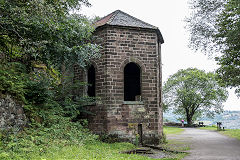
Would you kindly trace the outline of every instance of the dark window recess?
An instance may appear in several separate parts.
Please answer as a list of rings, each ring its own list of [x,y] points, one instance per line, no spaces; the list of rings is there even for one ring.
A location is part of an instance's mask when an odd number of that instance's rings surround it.
[[[140,82],[140,70],[139,66],[132,62],[131,62],[127,64],[124,69],[124,101],[135,101],[137,95],[141,95]]]
[[[95,69],[93,65],[92,64],[88,70],[88,88],[87,92],[89,97],[95,97],[96,96],[95,91]]]

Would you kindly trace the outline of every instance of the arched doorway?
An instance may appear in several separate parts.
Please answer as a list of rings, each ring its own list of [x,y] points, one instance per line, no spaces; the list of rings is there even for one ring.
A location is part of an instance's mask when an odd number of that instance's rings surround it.
[[[92,64],[88,69],[88,88],[87,92],[89,97],[94,97],[96,96],[95,89],[95,77],[96,79],[95,74],[95,68]]]
[[[141,85],[140,87],[141,80],[140,76],[141,74],[141,70],[139,66],[135,63],[131,62],[127,64],[124,69],[124,101],[136,101],[136,96],[140,96],[141,94]]]

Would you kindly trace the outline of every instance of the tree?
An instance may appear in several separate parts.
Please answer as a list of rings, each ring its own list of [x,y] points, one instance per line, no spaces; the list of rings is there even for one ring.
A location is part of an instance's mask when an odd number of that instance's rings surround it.
[[[191,34],[190,42],[190,46],[192,49],[199,50],[203,51],[209,55],[213,56],[217,62],[220,66],[217,72],[222,81],[222,84],[229,87],[236,87],[236,93],[240,94],[240,20],[239,22],[240,14],[240,0],[192,0],[190,4],[193,11],[190,17],[186,19],[187,27]]]
[[[53,66],[56,68],[64,65],[70,67],[77,63],[82,66],[92,58],[99,57],[98,51],[99,47],[95,44],[91,43],[92,37],[92,33],[94,30],[87,18],[79,14],[76,14],[72,11],[80,9],[82,5],[90,6],[87,0],[40,0],[6,0],[0,2],[0,18],[1,16],[0,25],[0,53],[7,59],[13,60],[15,59],[23,61],[26,64],[36,60],[49,66]]]
[[[193,68],[189,68],[185,70],[180,70],[176,73],[169,77],[163,88],[163,92],[164,104],[173,109],[175,113],[184,116],[190,126],[191,125],[194,117],[198,117],[204,114],[210,117],[217,113],[222,113],[223,109],[222,103],[225,102],[228,96],[226,89],[218,85],[215,73],[205,73],[204,71]]]
[[[3,94],[10,94],[25,104],[25,111],[31,111],[41,116],[42,111],[47,111],[53,108],[57,112],[57,107],[64,111],[65,116],[76,117],[82,108],[88,101],[93,102],[87,97],[81,97],[73,93],[77,86],[87,84],[73,82],[72,70],[76,64],[83,67],[88,63],[90,59],[99,57],[99,46],[94,43],[92,33],[94,29],[88,19],[75,11],[80,9],[82,5],[90,6],[87,0],[1,0],[0,3],[0,89],[0,97]],[[32,69],[39,64],[44,64],[42,68],[37,72]],[[28,115],[36,115],[32,113]],[[64,71],[67,72],[64,76]]]

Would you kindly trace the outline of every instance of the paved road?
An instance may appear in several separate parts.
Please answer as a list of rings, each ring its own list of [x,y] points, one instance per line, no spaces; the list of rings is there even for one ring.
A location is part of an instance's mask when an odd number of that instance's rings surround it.
[[[185,128],[185,131],[181,134],[168,137],[170,139],[178,139],[182,141],[184,141],[191,144],[190,155],[186,156],[183,160],[240,160],[240,141],[220,134],[215,131],[203,130],[192,128]]]

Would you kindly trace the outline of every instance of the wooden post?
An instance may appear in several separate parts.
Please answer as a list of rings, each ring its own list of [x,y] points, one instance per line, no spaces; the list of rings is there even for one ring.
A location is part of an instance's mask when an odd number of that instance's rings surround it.
[[[139,141],[140,144],[143,145],[143,133],[142,124],[140,123],[139,122],[138,127]]]

